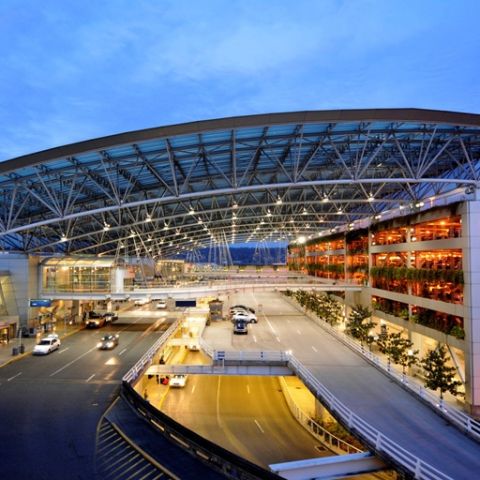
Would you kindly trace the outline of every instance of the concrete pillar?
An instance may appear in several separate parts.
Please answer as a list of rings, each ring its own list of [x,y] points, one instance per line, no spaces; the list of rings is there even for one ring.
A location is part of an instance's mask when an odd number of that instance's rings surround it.
[[[28,301],[32,298],[38,298],[39,294],[38,283],[38,271],[39,257],[32,257],[22,254],[5,254],[0,256],[0,271],[9,271],[11,289],[4,293],[7,310],[9,315],[18,315],[20,320],[20,326],[29,326],[29,319],[34,317],[34,311],[37,309],[30,309]]]
[[[465,314],[464,318],[465,340],[465,357],[466,403],[470,408],[472,414],[480,416],[480,227],[480,200],[467,202],[465,212],[462,216],[462,235],[466,241],[466,245],[463,250],[464,292],[464,300]]]
[[[123,293],[124,289],[125,268],[121,267],[113,267],[112,270],[111,284],[112,292],[119,293]]]

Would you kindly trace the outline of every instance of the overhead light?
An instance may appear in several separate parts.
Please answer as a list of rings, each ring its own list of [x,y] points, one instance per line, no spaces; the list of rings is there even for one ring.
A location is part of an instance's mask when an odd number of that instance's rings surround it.
[[[66,242],[68,239],[66,235],[64,234],[62,234],[60,241],[62,242]]]
[[[306,242],[306,238],[305,236],[301,236],[297,238],[297,243],[302,244]]]
[[[374,216],[374,219],[377,220],[381,219],[381,214],[378,214]]]
[[[110,229],[110,225],[109,224],[105,224],[103,228],[104,231],[108,231]]]
[[[194,215],[195,214],[195,210],[192,208],[190,208],[189,213],[190,215]]]
[[[152,221],[152,217],[149,215],[148,214],[145,221],[147,222],[151,222]]]
[[[342,209],[338,209],[337,212],[337,214],[342,214],[343,212],[343,210]]]
[[[324,196],[322,200],[323,203],[329,202],[329,198],[326,196]]]
[[[238,205],[236,201],[235,201],[232,206],[233,209],[237,209],[238,207]]]
[[[424,202],[420,201],[421,202],[417,202],[415,205],[415,207],[419,208],[424,206]]]
[[[269,211],[271,210],[267,210],[266,216],[269,217],[273,216],[271,215],[273,214]]]
[[[306,210],[305,206],[302,212],[302,215],[307,215],[308,213],[307,209]]]
[[[290,219],[289,223],[290,221],[290,223],[294,223],[294,219],[292,219],[294,218]]]
[[[168,224],[165,224],[163,228],[164,231],[169,230],[169,228]]]
[[[278,196],[276,202],[277,205],[281,205],[283,202],[280,196]]]
[[[370,193],[368,199],[367,198],[368,202],[373,202],[375,200],[375,196],[374,198],[373,194]]]

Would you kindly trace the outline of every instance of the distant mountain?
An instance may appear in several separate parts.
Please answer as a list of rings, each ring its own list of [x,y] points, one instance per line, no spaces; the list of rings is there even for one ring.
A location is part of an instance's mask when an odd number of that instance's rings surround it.
[[[176,259],[183,259],[197,263],[213,263],[221,265],[259,265],[286,264],[286,246],[274,247],[276,246],[258,248],[242,246],[234,246],[228,249],[213,249],[205,248],[197,250],[195,254],[189,253],[175,256]]]

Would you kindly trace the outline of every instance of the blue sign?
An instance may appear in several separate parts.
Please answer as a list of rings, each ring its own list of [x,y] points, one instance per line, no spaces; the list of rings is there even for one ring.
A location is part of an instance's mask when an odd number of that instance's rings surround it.
[[[176,300],[176,307],[196,307],[196,300]]]
[[[52,300],[50,299],[30,299],[30,304],[29,302],[30,307],[51,307],[52,303]]]

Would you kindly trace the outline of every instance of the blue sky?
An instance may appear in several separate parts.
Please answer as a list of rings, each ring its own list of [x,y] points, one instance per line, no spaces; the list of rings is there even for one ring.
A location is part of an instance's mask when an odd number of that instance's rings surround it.
[[[204,119],[269,112],[326,109],[413,107],[480,113],[480,36],[478,28],[480,2],[472,0],[364,0],[326,1],[243,0],[141,1],[1,0],[0,8],[0,160],[82,140],[132,130]]]

